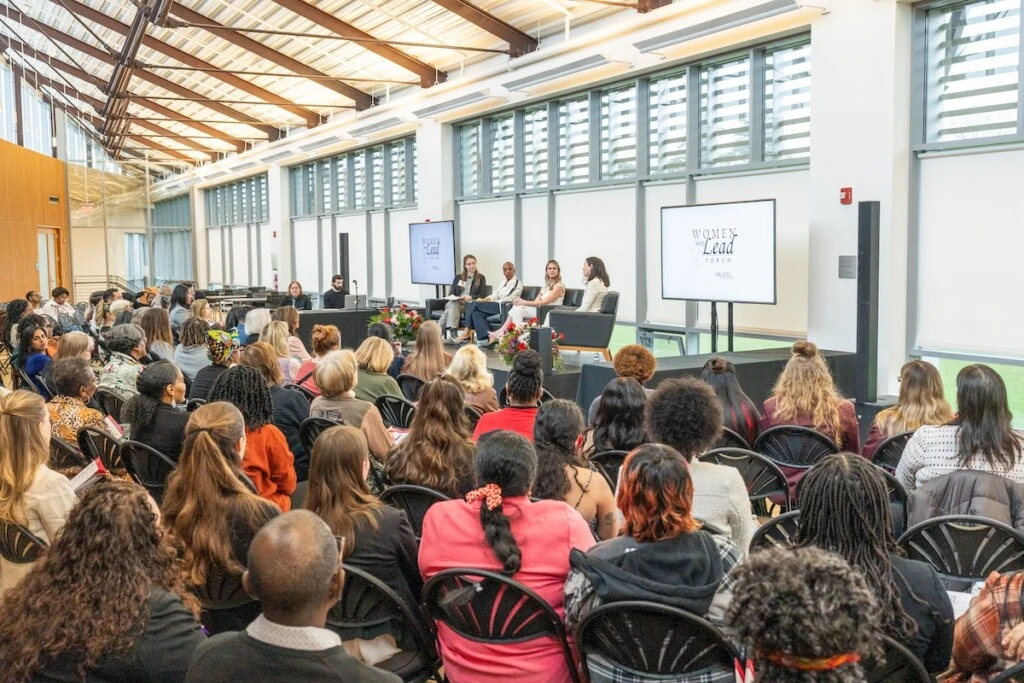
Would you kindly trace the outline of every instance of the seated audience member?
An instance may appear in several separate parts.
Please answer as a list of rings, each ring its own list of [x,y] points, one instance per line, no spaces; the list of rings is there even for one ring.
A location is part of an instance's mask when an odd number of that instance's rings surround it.
[[[175,351],[173,361],[188,378],[190,382],[194,380],[196,375],[201,369],[210,365],[211,361],[208,352],[208,334],[210,330],[209,324],[198,318],[189,318],[182,326],[180,334],[180,342]]]
[[[214,312],[208,301],[204,298],[196,298],[190,306],[190,317],[197,318],[211,325],[215,322]]]
[[[11,349],[16,349],[19,343],[18,326],[22,318],[27,314],[31,313],[31,306],[26,299],[15,299],[7,303],[6,310],[5,324],[3,335],[4,339]]]
[[[159,513],[145,490],[127,481],[105,480],[93,485],[70,515],[62,531],[22,583],[4,596],[3,618],[0,622],[0,662],[4,663],[5,681],[183,681],[195,649],[206,639],[194,615],[195,602],[185,591],[175,550],[158,527]]]
[[[95,317],[98,307],[102,301],[103,297],[103,292],[93,292],[90,296],[84,316],[86,322],[90,327],[93,332],[96,332]]]
[[[111,391],[123,401],[126,401],[138,393],[136,381],[143,368],[141,359],[146,356],[146,340],[142,327],[135,325],[119,325],[110,329],[103,338],[110,355],[99,376],[99,388]]]
[[[647,441],[644,423],[648,397],[646,391],[637,380],[629,378],[617,378],[608,384],[599,398],[598,408],[592,429],[587,430],[582,448],[583,455],[589,457],[595,454],[611,450],[629,451]]]
[[[313,353],[311,359],[303,363],[298,370],[294,383],[299,385],[316,395],[321,394],[314,379],[314,373],[317,366],[326,355],[340,349],[341,341],[340,331],[333,325],[314,325],[311,334]]]
[[[395,441],[385,426],[380,412],[373,403],[355,398],[354,389],[358,380],[358,368],[353,351],[345,350],[328,352],[317,366],[313,376],[321,394],[310,403],[310,416],[327,418],[361,429],[367,439],[371,454],[380,462],[385,462]]]
[[[865,576],[869,588],[876,594],[881,608],[883,632],[907,646],[933,674],[943,671],[949,664],[953,633],[953,614],[950,600],[935,569],[929,564],[904,558],[894,538],[887,486],[881,471],[869,462],[852,454],[837,454],[826,457],[807,472],[799,487],[799,526],[796,538],[798,545],[814,546],[840,555]]]
[[[487,370],[485,353],[475,346],[469,346],[461,349],[456,353],[445,375],[457,382],[463,389],[466,404],[475,408],[483,413],[496,412],[499,408],[496,391],[493,386],[494,380],[493,375]]]
[[[19,339],[17,363],[17,367],[24,371],[36,390],[47,399],[51,398],[50,393],[44,383],[38,378],[52,361],[51,357],[47,353],[49,341],[45,328],[32,325],[21,325],[19,329]]]
[[[883,651],[880,620],[883,609],[861,573],[840,557],[816,548],[788,549],[778,548],[759,552],[738,567],[732,576],[733,592],[727,619],[742,645],[753,658],[758,683],[852,683],[867,681],[862,664],[867,658],[881,658]]]
[[[441,335],[441,330],[438,324],[432,321],[426,321],[419,328],[411,354],[407,357],[401,368],[401,374],[413,375],[419,377],[425,381],[429,381],[443,374],[453,357],[443,350]]]
[[[813,428],[833,440],[842,451],[860,453],[860,441],[858,421],[853,403],[841,396],[836,387],[830,370],[814,343],[799,340],[792,345],[792,355],[773,388],[772,396],[763,403],[761,431],[780,425],[795,425]],[[791,487],[795,485],[797,478],[791,482]]]
[[[294,466],[298,481],[304,481],[308,478],[309,456],[301,440],[300,431],[301,423],[309,417],[309,403],[305,396],[295,391],[285,389],[279,366],[275,362],[274,353],[267,343],[259,342],[242,348],[239,360],[240,365],[255,368],[269,387],[273,408],[273,424],[284,434],[294,458]]]
[[[368,336],[354,353],[358,364],[358,379],[355,389],[355,398],[371,402],[384,395],[403,396],[402,392],[395,379],[386,373],[394,358],[394,352],[390,344],[381,338]]]
[[[281,301],[281,306],[291,306],[299,310],[312,310],[312,303],[309,297],[303,293],[302,285],[297,281],[293,281],[289,284],[288,293]]]
[[[260,600],[263,612],[240,632],[219,634],[200,645],[185,680],[197,683],[233,683],[241,681],[350,681],[364,683],[401,683],[400,677],[359,662],[346,653],[339,636],[325,628],[328,612],[341,596],[344,578],[339,546],[329,527],[313,513],[299,509],[270,522],[257,533],[249,548],[246,570],[243,579],[246,591]]]
[[[233,331],[237,332],[239,338],[239,342],[242,346],[246,344],[245,325],[244,323],[246,315],[252,310],[252,306],[233,306],[225,316],[224,329],[228,331]]]
[[[908,431],[915,431],[923,425],[944,425],[953,421],[954,417],[953,411],[945,397],[941,376],[935,366],[923,360],[913,360],[903,365],[900,372],[900,382],[899,397],[896,404],[879,412],[876,416],[867,437],[862,453],[865,458],[873,460],[877,447],[887,438]]]
[[[156,296],[153,299],[151,303],[151,307],[156,308],[162,308],[166,310],[169,308],[169,302],[173,289],[169,284],[165,284],[158,287]]]
[[[383,339],[391,345],[394,351],[394,359],[388,371],[389,375],[396,379],[400,372],[405,360],[402,350],[402,345],[398,342],[393,340],[393,336],[390,326],[380,322],[370,324],[367,331],[368,337],[377,337]]]
[[[194,294],[191,288],[185,284],[179,284],[174,287],[169,300],[169,318],[174,335],[180,335],[182,327],[190,316],[191,312],[190,307],[194,298]]]
[[[25,297],[29,302],[32,306],[33,310],[36,311],[40,309],[42,305],[42,297],[40,293],[34,290],[31,290],[26,293]]]
[[[135,309],[152,307],[153,302],[159,293],[157,287],[146,287],[137,293],[133,305]]]
[[[990,680],[1003,670],[1024,659],[1024,572],[1000,573],[992,572],[964,614],[956,621],[952,650],[952,664],[948,674],[942,680],[946,683],[971,683]]]
[[[458,385],[446,379],[439,378],[429,382],[422,388],[418,405],[409,433],[387,458],[385,469],[392,483],[424,486],[454,498],[463,495],[474,488],[473,462],[476,450],[466,422],[462,392]]]
[[[419,557],[420,572],[426,580],[441,571],[454,568],[478,568],[500,572],[531,589],[563,618],[563,588],[570,569],[568,559],[572,548],[587,552],[595,542],[584,520],[561,501],[531,501],[531,493],[537,469],[537,456],[532,446],[522,435],[501,431],[480,440],[475,466],[478,488],[461,500],[441,502],[430,507],[424,519]],[[512,680],[521,683],[568,683],[571,679],[561,647],[552,638],[539,638],[516,644],[496,645],[475,642],[459,636],[443,623],[437,623],[438,641],[446,675],[452,681]]]
[[[519,298],[522,292],[523,286],[516,274],[515,266],[510,262],[505,262],[502,267],[505,282],[492,295],[467,303],[465,311],[466,331],[456,340],[462,342],[469,341],[471,337],[471,332],[475,331],[475,339],[485,343],[490,329],[486,318],[500,313],[502,303],[510,303]]]
[[[290,355],[299,362],[304,362],[310,359],[310,355],[301,339],[297,336],[300,324],[300,319],[298,311],[295,306],[280,306],[273,311],[272,320],[286,323],[287,334],[286,341]]]
[[[571,574],[565,586],[566,623],[572,630],[593,609],[608,603],[637,600],[652,602],[680,609],[720,622],[729,591],[728,573],[742,560],[742,552],[728,539],[706,532],[692,515],[693,485],[685,459],[674,449],[660,444],[645,444],[630,453],[623,465],[617,500],[624,519],[623,534],[598,544],[585,553],[575,550],[570,554]],[[595,679],[612,680],[610,671],[599,677],[594,669],[609,669],[613,665],[598,656],[587,662]]]
[[[298,373],[302,363],[292,356],[288,346],[289,337],[287,323],[279,320],[273,320],[265,327],[260,342],[265,342],[274,350],[279,367],[286,382],[292,383],[299,377]]]
[[[90,364],[80,357],[70,357],[53,362],[53,384],[57,394],[47,405],[51,428],[51,435],[73,445],[77,445],[77,432],[84,427],[92,427],[107,430],[104,413],[87,406],[98,388],[95,374]]]
[[[0,397],[0,451],[3,455],[3,466],[0,470],[0,520],[17,523],[47,543],[51,543],[66,520],[77,499],[68,479],[48,468],[51,429],[48,410],[42,398],[36,394],[25,391],[16,391]],[[31,569],[31,565],[11,563],[0,557],[0,597],[19,582]],[[10,623],[6,618],[0,621]]]
[[[54,365],[56,361],[71,358],[80,358],[88,362],[92,361],[95,344],[92,337],[83,332],[71,331],[61,335],[58,339],[56,350],[52,357],[54,362],[47,365],[40,375],[49,387],[54,388],[53,377]]]
[[[634,379],[643,387],[652,379],[656,369],[656,359],[651,351],[638,344],[631,344],[623,347],[614,355],[613,365],[617,379]],[[588,425],[595,425],[597,414],[602,398],[601,394],[592,401],[588,411]],[[647,397],[654,393],[652,389],[643,388]]]
[[[112,302],[105,298],[97,304],[95,309],[92,324],[94,331],[99,334],[105,334],[109,329],[115,325],[115,317],[110,308]]]
[[[477,262],[475,256],[468,254],[463,257],[463,271],[456,275],[450,288],[450,297],[447,301],[439,319],[438,324],[442,332],[442,336],[454,339],[464,307],[467,303],[482,296],[486,286],[486,279],[477,269]]]
[[[618,528],[614,494],[605,479],[595,468],[579,456],[579,448],[582,443],[583,420],[581,410],[571,401],[557,399],[543,404],[538,410],[534,430],[534,444],[538,458],[538,469],[532,497],[537,499],[559,500],[571,505],[587,523],[597,540],[606,540],[615,536]]]
[[[179,459],[184,438],[184,431],[189,416],[183,409],[185,401],[185,384],[182,372],[171,361],[157,361],[145,367],[137,379],[138,394],[125,403],[120,418],[122,423],[129,426],[128,437],[153,448],[175,461]]]
[[[473,440],[478,442],[483,435],[496,430],[508,430],[518,433],[532,442],[539,400],[543,393],[543,375],[540,358],[536,351],[530,349],[517,353],[514,357],[505,386],[509,407],[481,416],[473,433]]]
[[[271,314],[266,308],[252,308],[245,316],[244,321],[246,340],[245,344],[250,344],[258,342],[266,327],[271,321]]]
[[[162,502],[162,524],[182,552],[185,584],[199,599],[203,608],[202,622],[210,634],[242,629],[259,614],[259,604],[245,594],[240,582],[250,542],[258,530],[269,520],[280,514],[278,507],[260,498],[246,486],[241,468],[242,453],[246,446],[245,428],[242,414],[228,402],[218,402],[202,406],[192,413],[185,429],[185,439],[178,464],[168,478],[168,486]]]
[[[604,263],[600,258],[592,256],[586,258],[582,270],[584,288],[584,295],[580,305],[576,310],[580,312],[600,312],[610,284],[610,280]]]
[[[328,429],[319,436],[313,449],[308,490],[305,506],[326,522],[334,535],[345,539],[344,563],[368,572],[389,586],[414,612],[418,612],[422,582],[417,565],[418,547],[412,528],[405,512],[381,503],[370,491],[366,481],[370,470],[367,442],[361,431],[353,427],[341,426]],[[378,635],[373,628],[357,640],[347,643],[350,653],[366,663],[375,664],[397,654],[396,640],[403,649],[415,649],[415,642],[404,642],[411,634],[390,632]]]
[[[212,388],[218,378],[231,367],[238,363],[239,345],[229,332],[211,329],[207,334],[207,354],[210,364],[200,369],[196,374],[189,389],[188,399],[207,399]]]
[[[323,303],[323,309],[345,309],[345,297],[350,293],[344,285],[344,278],[339,273],[332,276],[331,288],[324,292],[322,299]]]
[[[61,315],[74,317],[77,312],[73,305],[67,302],[71,292],[65,288],[61,287],[56,287],[51,292],[51,299],[39,308],[40,313],[49,317],[55,321],[59,321]]]
[[[561,278],[559,263],[552,259],[546,263],[544,285],[537,297],[532,300],[527,300],[520,297],[513,301],[513,306],[499,329],[488,333],[487,341],[477,339],[477,345],[490,345],[496,343],[500,337],[515,326],[519,326],[538,315],[538,307],[548,305],[557,306],[563,304],[566,290]]]
[[[140,325],[145,333],[147,344],[147,353],[154,360],[165,360],[172,361],[174,357],[174,339],[167,311],[161,308],[150,308],[143,313]]]
[[[760,432],[761,416],[756,406],[743,390],[738,381],[733,363],[721,357],[713,357],[705,363],[702,373],[702,378],[714,391],[722,406],[723,414],[723,426],[735,432],[745,439],[748,445],[752,446]]]
[[[1024,483],[1024,459],[1022,455],[1023,433],[1013,428],[1005,384],[999,374],[986,365],[974,364],[961,369],[957,377],[957,397],[958,413],[952,423],[944,425],[924,425],[916,431],[907,444],[896,470],[896,477],[908,492],[935,478],[960,470],[987,472],[1005,477],[1019,484]]]
[[[720,436],[722,417],[721,406],[715,394],[707,384],[693,376],[663,381],[647,403],[646,431],[651,441],[669,446],[680,452],[689,464],[694,493],[693,502],[693,516],[705,524],[705,531],[725,535],[746,555],[755,526],[747,491],[744,481],[738,470],[730,467],[698,461],[698,456],[705,452]]]
[[[237,366],[224,372],[214,385],[209,395],[209,402],[226,401],[238,408],[245,419],[245,437],[242,470],[252,481],[261,497],[272,502],[285,512],[289,510],[291,504],[290,495],[294,492],[297,481],[293,455],[282,432],[273,423],[273,406],[270,391],[260,372],[252,367]]]
[[[134,322],[134,309],[131,302],[125,299],[119,299],[110,303],[109,308],[109,315],[113,317],[113,325],[124,324],[130,324]]]

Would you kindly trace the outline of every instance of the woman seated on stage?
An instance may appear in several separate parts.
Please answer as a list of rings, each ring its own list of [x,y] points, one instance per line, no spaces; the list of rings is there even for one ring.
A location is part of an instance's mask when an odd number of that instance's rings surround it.
[[[288,295],[283,298],[280,305],[283,306],[293,306],[298,310],[312,310],[312,303],[310,297],[304,294],[301,284],[297,281],[291,281],[288,290]]]
[[[586,258],[582,269],[584,288],[585,286],[584,296],[580,306],[576,310],[580,312],[600,312],[610,284],[610,280],[604,263],[600,258],[592,256]]]
[[[864,457],[872,460],[878,446],[887,438],[908,431],[915,431],[923,425],[943,425],[952,421],[954,417],[953,410],[945,398],[942,380],[937,368],[928,362],[920,360],[912,360],[901,367],[899,397],[896,404],[878,413],[872,425],[862,452]]]
[[[552,305],[561,305],[564,300],[566,288],[561,278],[559,263],[554,259],[547,261],[546,268],[545,284],[538,296],[532,300],[528,300],[521,298],[515,300],[506,320],[499,329],[489,333],[487,342],[478,340],[478,345],[488,345],[495,342],[512,327],[521,325],[526,321],[537,316],[539,306]]]
[[[450,290],[450,294],[458,298],[448,300],[438,322],[444,334],[453,339],[455,338],[463,308],[466,303],[482,296],[486,285],[486,278],[477,271],[477,263],[474,255],[465,255],[463,261],[463,271],[456,276]]]

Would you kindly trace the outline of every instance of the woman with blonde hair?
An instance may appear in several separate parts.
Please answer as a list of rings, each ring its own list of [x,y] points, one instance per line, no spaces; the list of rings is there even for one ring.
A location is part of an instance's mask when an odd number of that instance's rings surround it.
[[[865,458],[872,459],[878,446],[887,438],[903,432],[914,431],[925,425],[941,425],[951,422],[954,418],[953,410],[945,397],[941,376],[937,369],[931,364],[921,360],[914,360],[902,365],[899,378],[900,386],[899,397],[896,404],[878,413],[868,434],[862,453]]]
[[[192,413],[185,429],[185,439],[178,464],[171,474],[163,501],[162,524],[183,552],[185,582],[198,597],[203,607],[203,624],[211,634],[233,630],[242,630],[261,613],[260,605],[245,593],[242,582],[248,547],[256,533],[265,523],[279,514],[277,507],[259,497],[247,486],[240,466],[246,446],[245,422],[240,411],[228,402],[215,402],[203,406]]]
[[[328,352],[317,366],[313,376],[321,394],[310,403],[310,416],[327,418],[361,429],[367,440],[371,454],[381,462],[385,462],[394,443],[393,437],[384,424],[382,416],[374,404],[356,398],[354,390],[358,381],[358,367],[355,355],[351,350]]]
[[[287,323],[279,320],[274,320],[267,325],[261,337],[261,342],[265,342],[273,349],[284,380],[289,383],[294,382],[299,375],[297,374],[301,365],[300,361],[292,356],[288,346],[289,333]]]
[[[553,259],[547,262],[545,270],[545,283],[537,297],[532,300],[528,300],[521,298],[515,300],[505,321],[499,329],[489,333],[489,341],[478,341],[477,345],[488,345],[494,343],[509,330],[522,324],[532,318],[537,317],[538,307],[548,305],[561,305],[564,300],[566,289],[561,277],[560,264]]]
[[[340,348],[341,342],[341,335],[339,329],[333,325],[314,325],[311,335],[313,351],[313,357],[301,364],[294,382],[318,396],[320,391],[313,377],[316,367],[327,354]]]
[[[147,344],[147,353],[155,360],[174,360],[174,340],[169,316],[166,310],[162,308],[150,308],[143,313],[140,325],[145,332]]]
[[[387,374],[390,367],[394,360],[394,351],[390,344],[384,339],[377,337],[367,337],[355,352],[355,356],[359,367],[357,384],[355,390],[355,398],[372,402],[381,396],[386,395],[402,396],[402,392],[394,378]]]
[[[91,360],[95,344],[94,339],[84,332],[74,331],[66,333],[60,337],[58,344],[56,353],[53,359],[56,363],[56,361],[68,358],[79,357],[87,361]]]
[[[464,346],[456,352],[445,376],[453,379],[463,388],[465,404],[473,407],[484,413],[497,411],[499,407],[496,391],[493,387],[494,379],[492,374],[487,370],[485,353],[475,346]]]
[[[19,524],[48,544],[52,542],[78,500],[67,478],[47,468],[51,431],[49,412],[41,396],[27,391],[17,391],[0,397],[0,520]],[[18,583],[32,568],[32,564],[16,564],[0,558],[0,595]]]
[[[419,328],[414,345],[413,350],[402,365],[401,374],[407,374],[419,377],[425,381],[429,381],[444,373],[452,358],[451,354],[444,352],[443,348],[440,325],[433,321],[426,321]]]
[[[206,299],[197,299],[190,305],[190,311],[191,317],[198,318],[210,324],[214,323],[214,317],[213,310],[209,303]]]
[[[287,346],[292,357],[301,362],[303,362],[310,359],[310,355],[301,339],[297,335],[300,324],[299,312],[295,306],[280,306],[274,310],[271,317],[273,321],[281,321],[286,324],[288,333],[287,340]]]

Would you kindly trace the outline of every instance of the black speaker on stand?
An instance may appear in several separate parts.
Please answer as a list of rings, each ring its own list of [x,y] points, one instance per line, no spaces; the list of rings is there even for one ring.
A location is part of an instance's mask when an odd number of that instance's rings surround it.
[[[855,388],[855,397],[858,403],[869,403],[877,400],[878,340],[878,299],[880,203],[876,201],[858,202],[857,311],[857,325],[856,340],[857,370]]]

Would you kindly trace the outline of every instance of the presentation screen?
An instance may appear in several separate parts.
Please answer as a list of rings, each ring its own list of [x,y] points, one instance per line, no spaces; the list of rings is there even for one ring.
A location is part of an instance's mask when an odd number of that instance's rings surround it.
[[[776,304],[776,246],[775,199],[662,208],[662,299],[768,304]]]
[[[412,284],[435,285],[450,285],[456,274],[454,220],[424,223],[411,223],[409,226],[411,271]]]

